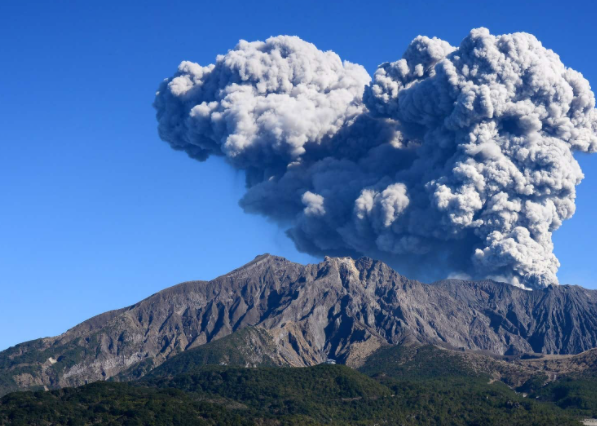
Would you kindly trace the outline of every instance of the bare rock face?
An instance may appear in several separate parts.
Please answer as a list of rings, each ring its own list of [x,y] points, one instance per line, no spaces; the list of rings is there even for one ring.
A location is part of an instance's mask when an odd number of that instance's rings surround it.
[[[597,346],[597,292],[574,286],[551,287],[544,290],[526,291],[506,284],[489,281],[446,280],[432,284],[425,284],[403,277],[383,263],[371,259],[329,258],[317,265],[300,265],[276,256],[263,255],[246,265],[214,280],[186,282],[164,290],[130,307],[102,314],[80,324],[62,335],[21,344],[0,353],[0,394],[22,388],[75,386],[116,376],[144,363],[154,368],[179,353],[216,340],[248,327],[263,329],[274,346],[276,363],[294,366],[315,365],[329,358],[354,366],[362,365],[369,355],[384,345],[411,342],[438,344],[451,347],[478,350],[501,355],[526,353],[575,354]]]

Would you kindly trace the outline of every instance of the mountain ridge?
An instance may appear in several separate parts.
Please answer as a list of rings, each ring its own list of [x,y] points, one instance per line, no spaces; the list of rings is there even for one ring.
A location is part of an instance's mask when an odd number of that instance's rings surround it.
[[[153,368],[182,352],[222,338],[247,327],[259,327],[269,334],[283,363],[292,366],[316,365],[329,357],[351,366],[358,366],[382,346],[414,342],[483,351],[499,355],[514,355],[526,353],[564,354],[578,353],[597,346],[597,292],[574,286],[563,286],[531,291],[492,281],[442,280],[428,285],[404,277],[382,262],[367,258],[326,258],[318,264],[302,265],[265,253],[245,265],[210,281],[188,281],[162,290],[133,305],[95,316],[58,336],[24,343],[0,352],[0,394],[13,390],[40,387],[53,388],[79,385],[113,377],[150,358]]]

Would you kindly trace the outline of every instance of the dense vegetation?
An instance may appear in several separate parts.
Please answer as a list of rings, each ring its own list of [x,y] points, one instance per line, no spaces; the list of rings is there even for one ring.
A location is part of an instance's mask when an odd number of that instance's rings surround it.
[[[337,365],[324,365],[310,368],[249,368],[218,366],[208,366],[175,376],[152,377],[133,383],[96,383],[81,387],[47,392],[23,392],[10,394],[0,400],[0,425],[82,425],[101,424],[124,425],[369,425],[373,424],[400,425],[434,425],[439,424],[462,425],[579,425],[575,420],[555,404],[538,402],[518,395],[501,383],[488,384],[486,380],[473,377],[444,376],[425,380],[407,380],[381,376],[376,380],[348,367]]]
[[[102,424],[127,425],[206,425],[214,424],[233,425],[252,424],[243,422],[239,413],[228,413],[225,408],[217,404],[204,403],[194,400],[183,392],[172,388],[161,390],[147,388],[125,383],[115,383],[99,382],[77,388],[70,388],[48,392],[43,391],[14,393],[6,396],[0,401],[0,425],[77,425]]]
[[[391,346],[380,349],[368,358],[365,364],[359,369],[364,373],[371,376],[387,376],[397,379],[416,381],[434,379],[445,377],[472,377],[485,376],[475,371],[461,358],[457,356],[452,352],[442,350],[430,345],[425,346]]]
[[[540,388],[529,396],[543,401],[550,402],[567,411],[580,417],[593,418],[597,418],[597,380],[594,378],[581,378],[565,377]]]
[[[459,354],[429,346],[397,346],[380,349],[358,371],[341,365],[323,365],[307,368],[275,368],[268,336],[253,328],[180,354],[146,374],[154,366],[142,364],[120,376],[119,380],[141,379],[126,383],[100,382],[80,387],[49,391],[16,392],[0,398],[0,425],[259,425],[525,425],[579,425],[578,418],[597,416],[597,376],[590,374],[579,377],[565,377],[547,384],[545,376],[532,377],[519,391],[530,394],[526,399],[501,382],[489,380],[487,365],[474,364]],[[242,350],[249,347],[258,348],[259,356]],[[245,367],[259,364],[259,369]]]
[[[275,346],[270,335],[264,329],[248,327],[227,336],[181,353],[165,362],[150,373],[150,377],[171,376],[189,372],[206,365],[249,366],[274,367],[278,364],[272,359],[271,354],[275,353]],[[258,350],[260,355],[256,356]]]

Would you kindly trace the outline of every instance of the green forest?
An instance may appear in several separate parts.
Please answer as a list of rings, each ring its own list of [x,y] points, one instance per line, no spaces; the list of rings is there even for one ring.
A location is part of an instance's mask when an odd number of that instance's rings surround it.
[[[99,382],[75,388],[47,391],[18,392],[6,395],[0,401],[0,425],[313,425],[519,425],[529,426],[552,425],[580,425],[579,419],[597,416],[597,381],[591,376],[584,379],[568,377],[543,386],[540,379],[528,384],[526,397],[500,382],[492,382],[488,377],[474,372],[455,358],[438,356],[438,352],[432,349],[418,351],[417,356],[408,362],[400,362],[404,349],[396,348],[373,356],[359,371],[342,365],[324,365],[302,368],[284,368],[268,367],[250,368],[204,364],[205,354],[201,352],[196,365],[188,354],[182,370],[179,359],[169,367],[168,362],[140,380],[128,382]]]

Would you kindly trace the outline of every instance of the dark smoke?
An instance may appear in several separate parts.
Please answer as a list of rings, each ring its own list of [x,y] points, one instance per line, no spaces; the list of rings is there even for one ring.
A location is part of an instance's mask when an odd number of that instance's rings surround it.
[[[472,30],[457,49],[436,38],[416,37],[398,62],[380,64],[372,80],[363,67],[344,61],[332,52],[324,52],[296,37],[281,36],[251,43],[243,41],[208,67],[183,61],[175,76],[162,82],[155,100],[161,138],[201,162],[211,155],[224,156],[233,167],[247,171],[247,192],[240,203],[245,211],[265,215],[283,224],[299,249],[313,254],[362,254],[386,260],[403,271],[418,266],[417,276],[437,277],[446,274],[503,280],[521,286],[537,288],[557,283],[558,260],[553,253],[552,232],[575,213],[575,188],[584,176],[572,153],[597,151],[595,100],[589,84],[580,73],[565,67],[555,53],[543,47],[533,35],[520,33],[492,37],[484,28]]]

